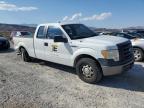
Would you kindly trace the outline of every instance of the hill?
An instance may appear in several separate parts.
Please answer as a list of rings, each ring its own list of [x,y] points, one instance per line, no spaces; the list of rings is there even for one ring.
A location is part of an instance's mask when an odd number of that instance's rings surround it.
[[[34,32],[35,28],[35,27],[24,26],[22,25],[8,24],[1,24],[0,22],[0,32],[6,32],[19,31],[29,31]]]
[[[35,27],[31,27],[22,25],[10,24],[4,24],[0,23],[0,34],[1,34],[7,37],[8,39],[12,31],[27,31],[34,32],[36,28]]]

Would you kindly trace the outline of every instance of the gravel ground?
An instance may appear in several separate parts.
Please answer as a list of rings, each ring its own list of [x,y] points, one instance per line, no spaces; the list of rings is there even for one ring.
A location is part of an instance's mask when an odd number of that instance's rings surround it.
[[[144,63],[135,63],[133,69],[126,73],[121,75],[116,76],[106,77],[98,84],[93,85],[85,83],[79,79],[75,73],[75,70],[71,68],[65,66],[42,61],[36,60],[30,63],[23,63],[11,48],[9,51],[1,51],[0,54],[0,108],[144,108]]]

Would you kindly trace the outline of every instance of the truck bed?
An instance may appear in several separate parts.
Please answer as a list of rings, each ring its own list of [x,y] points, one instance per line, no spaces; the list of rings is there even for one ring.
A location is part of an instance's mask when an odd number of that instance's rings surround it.
[[[34,49],[33,44],[33,37],[29,37],[25,36],[26,37],[13,37],[14,44],[15,48],[14,46],[15,50],[19,50],[19,49],[21,46],[22,45],[27,51],[29,55],[29,56],[34,57],[35,57]]]

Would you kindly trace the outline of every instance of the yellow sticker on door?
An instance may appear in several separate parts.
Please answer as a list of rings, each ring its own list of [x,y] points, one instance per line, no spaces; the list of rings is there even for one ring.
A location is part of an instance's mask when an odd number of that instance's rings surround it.
[[[52,44],[52,51],[57,51],[58,47],[58,45],[56,44]]]

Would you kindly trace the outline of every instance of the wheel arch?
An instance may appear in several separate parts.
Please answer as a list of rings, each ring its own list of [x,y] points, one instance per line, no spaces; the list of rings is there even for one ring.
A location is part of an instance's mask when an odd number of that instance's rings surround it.
[[[72,66],[76,67],[76,64],[80,59],[85,58],[90,58],[94,60],[97,64],[97,66],[98,64],[102,71],[102,68],[98,60],[94,57],[90,55],[86,54],[82,54],[80,55],[79,55],[75,58],[74,63],[74,65]]]
[[[133,46],[133,48],[138,48],[142,50],[144,54],[144,49],[138,46]]]
[[[22,48],[25,49],[28,54],[29,54],[27,50],[24,46],[20,46],[18,50],[20,53]]]

